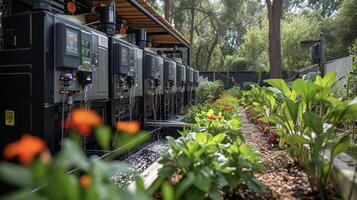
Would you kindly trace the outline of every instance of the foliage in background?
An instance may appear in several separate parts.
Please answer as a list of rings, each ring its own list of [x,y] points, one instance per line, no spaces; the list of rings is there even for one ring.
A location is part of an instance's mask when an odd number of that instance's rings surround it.
[[[285,14],[285,16],[282,20],[281,25],[282,38],[281,42],[282,48],[282,62],[284,69],[297,69],[305,67],[310,64],[309,57],[309,51],[300,49],[300,41],[310,39],[318,38],[320,24],[317,20],[309,18],[301,14]],[[243,36],[244,42],[241,47],[241,54],[250,60],[254,60],[257,66],[264,66],[269,69],[268,52],[268,41],[267,34],[268,26],[266,17],[264,17],[260,25],[254,26],[248,29],[245,35]]]
[[[196,90],[196,97],[198,102],[201,103],[208,103],[212,102],[216,99],[217,99],[224,89],[224,86],[222,81],[216,80],[218,81],[206,81],[200,82],[200,83]]]
[[[254,66],[260,69],[269,69],[267,49],[268,51],[268,27],[266,17],[266,8],[262,1],[250,0],[246,1],[238,0],[227,0],[211,1],[195,0],[193,1],[184,0],[180,1],[173,1],[172,22],[177,29],[192,43],[192,64],[202,70],[206,70],[231,69],[227,67],[228,56],[239,57],[243,57],[255,62]],[[294,69],[303,67],[310,64],[307,50],[303,51],[299,48],[299,40],[317,39],[320,31],[324,32],[326,44],[326,59],[330,60],[348,55],[348,49],[357,37],[356,25],[357,27],[357,16],[356,12],[357,0],[326,0],[322,1],[312,0],[305,1],[297,0],[284,0],[284,12],[282,20],[282,55],[284,67],[288,69]],[[149,0],[153,2],[159,11],[163,11],[164,0]]]
[[[257,68],[256,63],[248,58],[239,56],[239,55],[230,55],[225,57],[225,63],[224,70],[227,71],[247,71],[251,70],[255,71],[258,67]]]

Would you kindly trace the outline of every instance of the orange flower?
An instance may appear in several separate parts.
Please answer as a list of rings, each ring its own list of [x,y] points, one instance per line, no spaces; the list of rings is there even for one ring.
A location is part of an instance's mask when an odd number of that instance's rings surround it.
[[[86,175],[82,175],[79,180],[81,186],[86,189],[92,184],[92,180],[90,176]]]
[[[70,119],[65,122],[65,128],[69,128],[77,130],[82,135],[86,136],[90,135],[94,126],[98,126],[102,124],[102,120],[101,118],[95,111],[83,109],[77,109],[73,111],[72,110]]]
[[[208,118],[210,120],[217,120],[218,118],[216,115],[212,114],[213,115],[209,115]]]
[[[116,128],[120,131],[128,133],[133,135],[138,133],[140,130],[140,125],[138,121],[118,121],[116,124]]]
[[[231,106],[227,106],[223,109],[227,112],[231,112],[232,111],[232,107]]]
[[[45,151],[46,147],[46,145],[44,141],[38,137],[27,134],[24,134],[21,138],[21,139],[13,143],[8,144],[5,148],[4,153],[4,157],[7,159],[11,159],[15,157],[18,157],[19,161],[23,164],[27,165],[30,164],[35,156]]]

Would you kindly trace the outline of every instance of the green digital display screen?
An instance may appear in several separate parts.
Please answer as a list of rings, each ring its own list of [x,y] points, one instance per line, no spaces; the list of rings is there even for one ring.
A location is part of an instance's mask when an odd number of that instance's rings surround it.
[[[74,31],[67,29],[66,32],[66,52],[72,54],[76,55],[80,54],[78,52],[78,33]]]

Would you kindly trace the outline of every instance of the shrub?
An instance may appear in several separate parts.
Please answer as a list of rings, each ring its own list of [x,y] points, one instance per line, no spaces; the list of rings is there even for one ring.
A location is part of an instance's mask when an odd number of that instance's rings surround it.
[[[217,99],[222,92],[224,88],[223,82],[221,81],[203,81],[205,82],[201,82],[197,88],[197,98],[198,102],[203,103],[210,103]]]
[[[182,136],[176,140],[168,136],[168,141],[170,145],[169,150],[162,152],[162,159],[159,161],[165,166],[160,170],[160,175],[163,179],[171,175],[177,168],[183,176],[180,182],[174,190],[170,185],[165,185],[163,192],[166,195],[171,195],[172,199],[221,199],[221,191],[227,191],[237,187],[248,187],[260,193],[266,189],[260,182],[255,179],[253,174],[264,170],[263,166],[259,163],[260,158],[259,153],[252,149],[248,144],[244,144],[244,138],[240,131],[241,123],[238,112],[236,108],[238,103],[237,99],[228,93],[224,93],[215,103],[197,105],[190,108],[189,117],[191,125],[189,128],[181,132]]]
[[[232,56],[227,56],[225,60],[225,70],[230,71],[246,71],[255,69],[255,62],[249,59],[244,57],[240,57],[237,55],[230,55]]]
[[[254,107],[255,111],[264,115],[261,119],[275,126],[275,130],[281,138],[280,145],[287,147],[289,152],[296,160],[300,164],[305,168],[308,174],[312,189],[320,192],[322,198],[326,197],[326,190],[331,172],[333,160],[338,154],[347,150],[350,142],[348,135],[336,141],[336,134],[339,124],[357,119],[357,99],[350,101],[341,101],[331,95],[333,91],[332,87],[335,82],[336,72],[325,75],[322,79],[319,75],[313,80],[296,79],[290,86],[283,80],[279,79],[270,79],[265,81],[272,87],[264,87],[254,86],[252,90],[247,93],[247,103]],[[331,150],[328,163],[326,160],[326,150]]]

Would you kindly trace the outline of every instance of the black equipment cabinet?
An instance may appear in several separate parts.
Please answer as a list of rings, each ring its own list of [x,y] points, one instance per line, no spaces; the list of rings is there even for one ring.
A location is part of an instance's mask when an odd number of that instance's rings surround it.
[[[149,120],[161,120],[162,118],[160,110],[162,109],[161,100],[163,93],[163,87],[164,61],[163,57],[159,56],[154,52],[149,49],[144,49],[144,57],[143,80],[143,88],[144,90],[143,95],[144,117],[144,121]]]
[[[108,115],[109,123],[114,126],[117,121],[122,120],[140,120],[142,116],[140,110],[141,104],[140,92],[142,92],[142,81],[139,81],[142,75],[142,51],[132,44],[121,39],[111,37],[109,42],[110,48],[110,52],[109,83],[109,93],[110,95]]]
[[[184,103],[185,99],[186,83],[187,79],[186,74],[186,66],[182,64],[178,63],[177,62],[176,77],[177,75],[176,82],[177,80],[176,87],[176,109],[175,113],[182,114],[184,111]]]
[[[58,150],[64,132],[61,125],[70,110],[76,107],[93,107],[99,114],[105,118],[106,104],[108,97],[108,38],[96,30],[77,24],[59,15],[44,11],[34,11],[15,14],[3,20],[5,41],[4,50],[0,50],[0,131],[2,135],[0,142],[1,149],[8,143],[19,138],[24,133],[29,133],[37,135],[46,141],[51,151]]]
[[[174,119],[175,111],[175,106],[176,106],[175,102],[176,84],[177,80],[176,82],[177,76],[176,78],[177,69],[176,62],[168,58],[165,58],[164,61],[163,79],[163,83],[162,84],[164,88],[163,89],[162,105],[161,113],[162,119],[166,120],[170,119]]]

